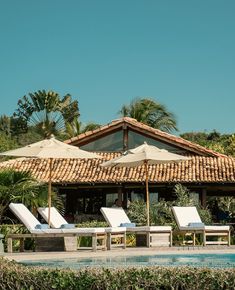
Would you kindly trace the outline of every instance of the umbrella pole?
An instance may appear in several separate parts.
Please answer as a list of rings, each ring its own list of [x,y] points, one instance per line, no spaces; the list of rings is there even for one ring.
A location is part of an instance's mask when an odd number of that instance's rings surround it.
[[[148,227],[150,223],[149,210],[149,193],[148,180],[149,176],[148,167],[148,162],[146,159],[144,163],[145,165],[146,181],[146,203],[147,219],[147,225]]]
[[[51,197],[52,181],[52,158],[49,158],[49,174],[48,189],[48,224],[50,228],[50,222],[51,206]]]

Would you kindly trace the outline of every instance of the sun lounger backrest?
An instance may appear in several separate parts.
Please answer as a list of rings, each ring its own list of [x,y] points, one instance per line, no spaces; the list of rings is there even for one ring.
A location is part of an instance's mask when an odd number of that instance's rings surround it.
[[[109,226],[114,227],[119,227],[123,222],[123,224],[127,223],[131,223],[130,219],[128,217],[122,207],[112,208],[102,207],[100,210],[104,217],[107,222],[108,222]]]
[[[24,204],[18,203],[10,203],[9,207],[11,210],[17,217],[26,227],[29,231],[34,230],[37,225],[40,225],[40,223],[37,219],[29,210]]]
[[[172,207],[172,210],[176,220],[177,224],[179,228],[189,226],[190,223],[202,223],[201,219],[196,208],[197,207]]]
[[[68,224],[66,220],[64,218],[57,210],[55,207],[51,207],[50,214],[50,224],[52,228],[59,228],[63,225]],[[44,207],[41,207],[37,209],[40,214],[45,220],[48,224],[48,214],[49,210],[48,207],[42,208]]]

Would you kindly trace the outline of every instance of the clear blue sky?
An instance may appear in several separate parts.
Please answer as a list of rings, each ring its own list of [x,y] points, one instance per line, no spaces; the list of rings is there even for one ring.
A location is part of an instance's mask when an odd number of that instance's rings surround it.
[[[123,104],[128,104],[133,98],[150,96],[163,104],[176,115],[180,133],[192,131],[211,131],[215,129],[222,133],[235,133],[235,0],[229,0],[115,0],[19,0],[0,0],[0,83],[1,89],[0,114],[11,115],[17,107],[17,102],[23,95],[42,89],[53,90],[62,95],[69,93],[79,101],[81,121],[85,123],[91,121],[104,124],[118,117],[118,112]]]

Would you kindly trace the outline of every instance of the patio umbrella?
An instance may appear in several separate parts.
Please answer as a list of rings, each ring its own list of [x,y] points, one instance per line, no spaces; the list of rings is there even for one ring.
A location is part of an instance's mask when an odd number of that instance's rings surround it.
[[[76,158],[81,159],[100,158],[100,156],[93,153],[82,150],[77,147],[70,145],[64,143],[54,138],[52,135],[50,138],[28,145],[24,147],[0,153],[0,155],[8,156],[23,157],[38,158],[49,159],[49,169],[48,192],[48,209],[49,207],[48,216],[49,216],[48,221],[49,226],[50,224],[50,219],[51,197],[51,192],[53,168],[53,159],[59,159]]]
[[[144,164],[145,172],[146,196],[147,221],[147,225],[149,225],[149,190],[148,186],[149,172],[149,165],[160,164],[174,162],[178,162],[191,159],[190,158],[170,152],[164,149],[160,149],[155,146],[149,145],[145,142],[143,144],[133,149],[128,150],[121,156],[108,161],[101,164],[101,166],[106,167],[136,167]]]

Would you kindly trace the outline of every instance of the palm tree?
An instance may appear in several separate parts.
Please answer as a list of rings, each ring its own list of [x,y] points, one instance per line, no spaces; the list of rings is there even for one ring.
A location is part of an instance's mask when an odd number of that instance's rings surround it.
[[[129,105],[124,105],[119,112],[123,117],[130,117],[135,119],[140,122],[144,123],[154,128],[159,129],[166,132],[170,132],[174,130],[178,130],[176,124],[176,119],[173,113],[169,112],[164,105],[161,104],[150,98],[137,98],[133,100]]]
[[[75,119],[74,121],[70,123],[66,123],[66,127],[65,136],[67,138],[71,138],[77,136],[82,133],[86,133],[85,132],[94,130],[100,127],[101,127],[101,125],[96,123],[90,122],[86,124],[82,124],[78,119]]]
[[[47,205],[47,195],[48,189],[46,184],[40,182],[33,178],[30,172],[22,171],[18,171],[10,169],[0,170],[0,221],[2,221],[5,213],[10,203],[10,202],[14,202],[23,203],[33,211],[38,207]],[[63,206],[62,201],[58,195],[54,191],[53,196],[53,204],[61,210]]]
[[[45,138],[46,138],[53,134],[58,136],[60,134],[65,131],[65,124],[73,122],[73,120],[79,117],[78,101],[71,101],[71,96],[68,94],[61,99],[58,93],[51,91],[40,90],[33,93],[29,93],[29,96],[25,96],[18,101],[18,108],[14,114],[12,124],[16,126],[15,131],[27,132],[28,127],[32,126],[35,127],[35,131]]]

